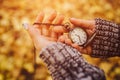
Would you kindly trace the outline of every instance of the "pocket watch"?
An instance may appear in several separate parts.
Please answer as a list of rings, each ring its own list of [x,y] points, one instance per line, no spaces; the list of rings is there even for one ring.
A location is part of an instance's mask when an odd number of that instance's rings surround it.
[[[72,41],[73,42],[81,46],[85,44],[87,41],[88,37],[86,31],[81,28],[77,27],[76,27],[69,32],[69,36]]]
[[[58,26],[62,26],[68,31],[69,35],[69,37],[72,41],[74,43],[78,44],[80,46],[86,47],[93,39],[96,35],[96,31],[91,37],[88,37],[88,35],[86,31],[82,28],[78,27],[71,28],[71,24],[70,23],[60,24],[56,24],[42,23],[35,23],[32,25],[47,25]],[[73,24],[73,26],[74,26],[74,25]]]
[[[73,28],[71,31],[70,29],[69,36],[73,43],[75,43],[79,45],[80,46],[86,47],[89,43],[93,40],[97,33],[95,31],[92,36],[88,37],[88,35],[86,31],[82,28],[78,27]]]

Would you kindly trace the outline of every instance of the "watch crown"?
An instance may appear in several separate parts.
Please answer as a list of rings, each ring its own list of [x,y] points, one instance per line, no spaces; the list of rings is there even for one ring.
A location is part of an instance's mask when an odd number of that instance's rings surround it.
[[[70,30],[71,30],[71,24],[68,22],[67,21],[64,25],[65,29]]]

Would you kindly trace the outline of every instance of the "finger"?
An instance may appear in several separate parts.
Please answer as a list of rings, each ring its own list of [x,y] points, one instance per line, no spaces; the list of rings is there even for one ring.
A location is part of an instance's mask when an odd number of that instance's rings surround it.
[[[86,54],[87,54],[87,50],[86,49],[82,49],[81,53]]]
[[[63,26],[56,26],[54,27],[53,28],[53,32],[57,33],[61,33],[60,34],[65,32],[65,30]],[[55,22],[55,24],[62,24],[63,20],[64,20],[64,16],[63,15],[59,15],[59,18],[58,16]]]
[[[50,15],[45,21],[45,23],[52,23],[52,22],[55,18],[57,14],[56,13],[54,10]],[[49,36],[50,34],[49,33],[49,29],[50,25],[45,26],[47,25],[43,26],[42,29],[42,34],[45,36]]]
[[[40,12],[37,17],[35,21],[35,23],[41,23],[42,22],[44,17],[44,13],[42,12]],[[34,25],[34,27],[39,28],[39,29],[41,33],[41,29],[40,25]]]
[[[61,24],[63,22],[64,18],[64,16],[62,15],[58,15],[55,21],[55,24]],[[58,34],[60,37],[59,33],[56,33],[53,29],[51,32],[51,37],[54,38],[58,38]],[[53,26],[53,28],[55,27],[59,27],[57,26]]]
[[[29,25],[28,26],[28,32],[33,40],[34,39],[35,39],[40,36],[40,32],[39,29],[36,28]]]
[[[72,43],[71,39],[68,37],[68,33],[64,33],[63,35],[65,36],[65,42],[66,44],[71,45]]]
[[[64,43],[65,41],[65,37],[66,36],[62,35],[58,38],[58,42],[60,42]]]
[[[50,14],[50,15],[45,21],[46,23],[50,23],[54,21],[53,20],[56,18],[57,14],[56,11],[52,11]]]
[[[70,18],[70,22],[76,26],[83,28],[90,29],[94,29],[95,27],[95,21],[93,20],[85,20],[73,18]]]
[[[88,29],[86,31],[89,36],[91,36],[94,32],[92,30]]]
[[[59,14],[56,19],[55,22],[55,24],[61,24],[63,22],[64,18],[64,16],[60,14]]]
[[[86,47],[81,49],[81,51],[82,53],[90,55],[92,52],[92,50],[90,46],[88,46]]]
[[[69,45],[72,45],[72,43],[71,39],[67,38],[69,39],[65,39],[65,43]]]
[[[44,12],[40,12],[36,18],[35,23],[42,22],[44,17]],[[41,25],[34,25],[35,27],[38,26],[39,27]]]
[[[77,49],[78,51],[79,49],[79,45],[75,43],[73,43],[72,46],[73,47]]]
[[[61,26],[56,26],[58,27],[54,27],[53,30],[54,32],[62,34],[60,33],[63,33],[68,32]]]
[[[87,53],[89,56],[92,52],[92,50],[91,46],[89,46],[85,49],[87,49]]]
[[[55,23],[58,24],[62,24],[65,17],[64,16],[60,14],[58,18]],[[65,31],[63,32],[59,33],[61,32],[57,33],[57,35],[58,37],[62,35]],[[55,26],[56,28],[60,26]],[[62,27],[63,27],[63,26],[62,25]]]
[[[41,36],[39,32],[39,29],[36,28],[31,26],[32,25],[26,24],[24,24],[25,30],[26,28],[28,32],[37,50],[38,49],[39,50],[40,48],[39,43],[40,45],[39,40],[39,39]]]
[[[52,37],[50,38],[56,38],[57,40],[58,36],[57,33],[56,33],[51,30],[50,36]]]

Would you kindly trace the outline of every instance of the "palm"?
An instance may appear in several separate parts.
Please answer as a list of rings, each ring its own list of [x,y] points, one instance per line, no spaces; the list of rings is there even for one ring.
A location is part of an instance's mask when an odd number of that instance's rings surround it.
[[[94,32],[95,30],[95,21],[93,20],[84,20],[72,18],[70,20],[72,24],[76,25],[77,26],[85,29],[88,35],[89,38]],[[81,52],[87,54],[91,54],[92,50],[91,46],[89,44],[87,47],[80,49]],[[78,46],[77,46],[78,48],[80,47]]]
[[[53,42],[55,42],[57,40],[58,34],[54,32],[50,29],[52,27],[48,25],[35,25],[31,26],[27,24],[26,27],[28,27],[28,31],[32,39],[36,49],[39,51],[41,50],[41,48],[45,47]],[[57,15],[55,11],[52,11],[50,15],[43,21],[44,17],[45,18],[44,14],[45,16],[44,12],[41,12],[37,17],[35,21],[35,22],[39,23],[43,23],[41,22],[46,23],[53,23],[51,22],[55,21],[55,24],[61,24],[64,18],[65,17],[61,15]],[[57,18],[56,20],[54,19]]]

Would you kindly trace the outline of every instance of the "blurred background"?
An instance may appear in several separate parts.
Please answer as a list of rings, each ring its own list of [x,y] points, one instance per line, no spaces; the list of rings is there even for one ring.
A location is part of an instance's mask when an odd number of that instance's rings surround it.
[[[27,32],[22,28],[22,24],[23,22],[27,22],[31,24],[33,23],[38,13],[43,10],[48,11],[52,10],[50,9],[55,9],[57,12],[62,14],[68,17],[73,17],[85,19],[93,19],[97,17],[100,17],[109,20],[111,20],[117,23],[120,23],[120,0],[0,0],[0,80],[52,80],[52,79],[45,65],[42,61],[42,60],[38,58],[37,54],[36,63],[34,59],[34,56],[35,50],[32,42]],[[107,80],[120,80],[120,58],[117,57],[105,59],[100,59],[92,58],[86,55],[83,56],[88,60],[89,64],[90,63],[98,66],[104,70],[107,78]],[[35,62],[35,65],[34,66],[34,62]]]

